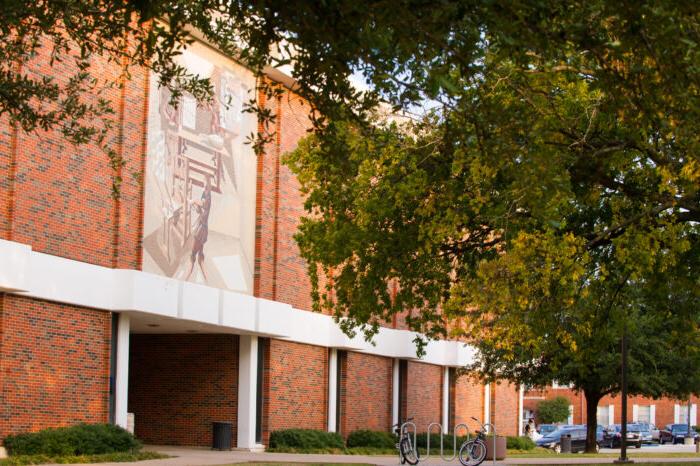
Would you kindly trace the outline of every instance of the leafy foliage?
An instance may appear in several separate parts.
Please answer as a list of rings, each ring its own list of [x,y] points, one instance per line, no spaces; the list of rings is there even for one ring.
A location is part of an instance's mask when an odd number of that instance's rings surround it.
[[[131,434],[120,427],[108,424],[79,424],[71,427],[51,428],[33,433],[27,433],[7,436],[3,441],[4,445],[10,455],[37,455],[60,456],[95,455],[120,452],[130,452],[141,449],[141,443]]]
[[[326,448],[344,448],[344,443],[343,438],[337,433],[328,432],[310,429],[288,429],[270,432],[270,448],[294,448],[303,449]]]
[[[318,307],[332,311],[347,332],[360,327],[369,338],[395,315],[408,312],[407,324],[427,337],[450,336],[467,340],[480,350],[471,368],[489,381],[503,377],[517,383],[545,385],[556,379],[584,392],[589,406],[589,450],[595,446],[595,407],[602,396],[619,390],[620,340],[626,334],[631,349],[629,391],[652,396],[681,396],[700,391],[700,325],[698,279],[700,200],[698,85],[695,42],[700,30],[695,7],[683,10],[668,4],[645,4],[622,10],[605,1],[567,3],[565,8],[548,3],[510,6],[499,12],[482,3],[451,25],[453,34],[442,38],[444,50],[423,72],[405,78],[429,98],[432,109],[424,116],[389,125],[333,120],[287,159],[307,195],[307,216],[296,239],[316,278]],[[479,40],[468,40],[471,21],[478,22]],[[406,95],[387,90],[398,103]]]
[[[566,421],[569,415],[569,401],[566,397],[558,396],[554,398],[540,401],[537,406],[537,415],[540,422],[548,424],[562,422]]]

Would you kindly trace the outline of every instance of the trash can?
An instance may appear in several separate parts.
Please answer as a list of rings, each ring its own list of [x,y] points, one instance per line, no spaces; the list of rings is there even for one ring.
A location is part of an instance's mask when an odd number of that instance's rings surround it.
[[[232,446],[232,423],[228,422],[213,422],[213,436],[212,449],[221,450],[231,450]]]
[[[571,453],[572,441],[571,435],[567,434],[562,436],[560,442],[561,449],[561,453]]]

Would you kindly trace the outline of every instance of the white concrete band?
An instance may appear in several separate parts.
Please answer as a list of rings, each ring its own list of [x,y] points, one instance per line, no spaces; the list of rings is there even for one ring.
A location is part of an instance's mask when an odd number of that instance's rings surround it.
[[[520,385],[519,390],[518,413],[518,436],[522,436],[524,429],[524,385]]]
[[[491,423],[491,414],[490,410],[491,400],[491,384],[484,384],[484,411],[483,422],[484,424]]]
[[[449,392],[450,384],[449,375],[450,367],[443,367],[442,388],[442,430],[445,434],[449,432]]]
[[[329,350],[328,371],[328,423],[327,428],[329,432],[336,432],[337,416],[336,418],[338,400],[337,399],[338,352],[338,350],[334,348]]]
[[[258,350],[258,337],[249,335],[241,335],[239,339],[239,369],[238,392],[237,433],[237,448],[242,449],[253,450],[259,448],[256,442],[256,410]]]
[[[393,362],[392,373],[392,424],[394,425],[399,423],[399,417],[400,385],[400,360],[395,358]]]
[[[250,334],[278,338],[306,344],[364,352],[387,357],[416,360],[414,339],[418,334],[410,331],[382,328],[372,342],[367,342],[360,333],[354,338],[350,338],[342,332],[332,317],[294,308],[290,305],[248,295],[135,270],[113,269],[32,251],[30,246],[15,242],[0,240],[0,290],[35,298],[115,312],[133,312],[161,319],[162,326],[173,320],[188,321],[207,326],[219,333]],[[473,362],[474,349],[459,341],[430,341],[426,348],[426,355],[419,361],[444,366],[462,367]]]
[[[127,314],[120,314],[117,323],[116,360],[115,389],[115,424],[126,429],[128,424],[128,389],[129,367],[129,347],[130,325],[130,316]]]

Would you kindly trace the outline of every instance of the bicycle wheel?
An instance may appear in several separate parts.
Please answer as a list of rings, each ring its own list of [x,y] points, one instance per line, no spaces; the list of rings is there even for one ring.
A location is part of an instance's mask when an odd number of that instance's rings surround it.
[[[400,443],[397,443],[396,445],[396,449],[397,448],[400,461],[400,465],[401,463],[402,465],[406,463],[406,460],[403,454],[402,450],[400,446]]]
[[[486,446],[481,440],[472,440],[462,444],[459,452],[458,459],[463,466],[477,466],[482,463],[486,456]]]
[[[406,463],[412,465],[416,465],[419,461],[419,457],[417,451],[413,447],[409,438],[406,437],[401,440],[400,445],[400,450]]]

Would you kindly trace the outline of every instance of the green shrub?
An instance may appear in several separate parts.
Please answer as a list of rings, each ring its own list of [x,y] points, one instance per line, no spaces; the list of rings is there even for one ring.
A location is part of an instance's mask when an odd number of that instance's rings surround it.
[[[552,399],[540,401],[537,407],[537,416],[541,423],[549,424],[552,423],[563,422],[567,420],[570,413],[569,410],[569,400],[561,395]]]
[[[44,455],[57,456],[80,455],[91,455],[139,450],[141,446],[140,442],[131,434],[120,427],[107,424],[81,424],[69,427],[52,428],[33,433],[27,433],[7,436],[4,440],[4,445],[10,455]]]
[[[288,429],[284,430],[274,431],[270,434],[270,448],[297,448],[301,449],[310,448],[344,448],[344,443],[343,439],[338,433],[334,433],[310,429]]]
[[[361,430],[357,430],[350,433],[347,439],[347,448],[360,447],[383,448],[394,448],[397,441],[396,436],[388,432],[382,431]]]
[[[508,436],[506,440],[507,444],[507,449],[526,450],[533,450],[536,446],[535,442],[529,437],[525,436],[516,437],[518,436]]]

